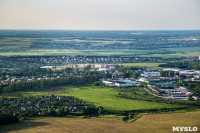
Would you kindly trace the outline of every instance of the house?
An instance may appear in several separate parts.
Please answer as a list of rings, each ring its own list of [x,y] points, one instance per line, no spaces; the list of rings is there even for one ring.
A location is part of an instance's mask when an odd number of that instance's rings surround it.
[[[160,76],[160,72],[145,72],[140,74],[142,75],[140,76],[149,77],[156,77]]]
[[[141,84],[142,83],[132,81],[130,80],[119,80],[121,81],[127,83],[125,84],[130,84],[132,86],[140,86]]]
[[[182,70],[183,69],[175,68],[164,68],[163,71],[171,71],[178,72]]]
[[[147,78],[139,78],[139,80],[137,81],[148,83],[149,82]]]
[[[119,86],[117,87],[131,86],[140,86],[141,84],[141,83],[128,80],[114,79],[110,79],[112,80],[104,80],[102,81],[104,85],[115,87],[116,87]]]
[[[195,70],[183,70],[179,72],[181,76],[182,75],[186,75],[184,76],[189,77],[193,74],[195,74]]]
[[[52,66],[41,66],[40,68],[52,69],[54,67]]]
[[[152,90],[152,89],[156,89],[158,88],[154,85],[152,85],[148,84],[147,87],[148,88]]]
[[[129,84],[125,82],[120,81],[116,81],[115,84],[116,86],[121,87],[128,86],[132,86],[132,84]]]
[[[105,68],[99,68],[99,71],[109,71],[109,69]]]
[[[185,94],[177,90],[174,90],[173,92],[172,90],[171,97],[173,99],[186,100],[188,100],[188,96]]]
[[[174,84],[164,83],[158,83],[160,84],[156,84],[162,88],[160,89],[174,89],[176,86]]]
[[[186,89],[187,88],[181,87],[177,89],[179,90],[179,91],[187,95],[192,95],[193,93]]]
[[[199,101],[200,101],[200,97],[198,96],[192,96],[193,99]]]
[[[153,83],[161,82],[160,81],[160,77],[148,77],[147,81],[148,79],[148,82]]]
[[[195,73],[195,74],[200,76],[200,70],[196,70]]]
[[[116,87],[115,83],[112,81],[102,80],[104,81],[102,81],[104,85],[109,86]]]

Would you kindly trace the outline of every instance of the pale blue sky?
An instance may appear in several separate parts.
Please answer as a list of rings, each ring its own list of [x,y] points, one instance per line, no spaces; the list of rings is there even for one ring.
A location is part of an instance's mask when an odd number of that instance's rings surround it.
[[[0,29],[60,29],[67,30],[65,29],[74,30],[172,30],[195,29],[200,29],[200,0],[0,0]]]

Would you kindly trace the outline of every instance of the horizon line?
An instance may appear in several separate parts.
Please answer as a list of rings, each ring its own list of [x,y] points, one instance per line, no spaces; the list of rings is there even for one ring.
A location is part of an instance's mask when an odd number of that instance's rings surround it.
[[[200,29],[141,29],[137,30],[131,29],[130,30],[124,29],[1,29],[0,27],[0,30],[22,30],[26,31],[24,30],[35,31],[41,30],[44,31],[54,30],[57,31],[196,31],[200,30]]]

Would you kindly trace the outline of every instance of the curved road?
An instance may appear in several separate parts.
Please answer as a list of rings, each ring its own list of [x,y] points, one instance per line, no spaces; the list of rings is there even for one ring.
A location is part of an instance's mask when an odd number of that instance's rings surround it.
[[[154,94],[146,89],[146,88],[143,87],[144,90],[150,94],[157,97],[165,98],[166,97],[159,96],[155,94]]]

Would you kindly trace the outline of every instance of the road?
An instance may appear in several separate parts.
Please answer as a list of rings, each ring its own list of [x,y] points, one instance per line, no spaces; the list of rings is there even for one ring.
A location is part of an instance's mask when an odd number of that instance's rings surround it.
[[[151,95],[158,97],[165,98],[167,97],[165,97],[159,96],[155,94],[154,94],[146,89],[146,88],[143,87],[143,89]]]

